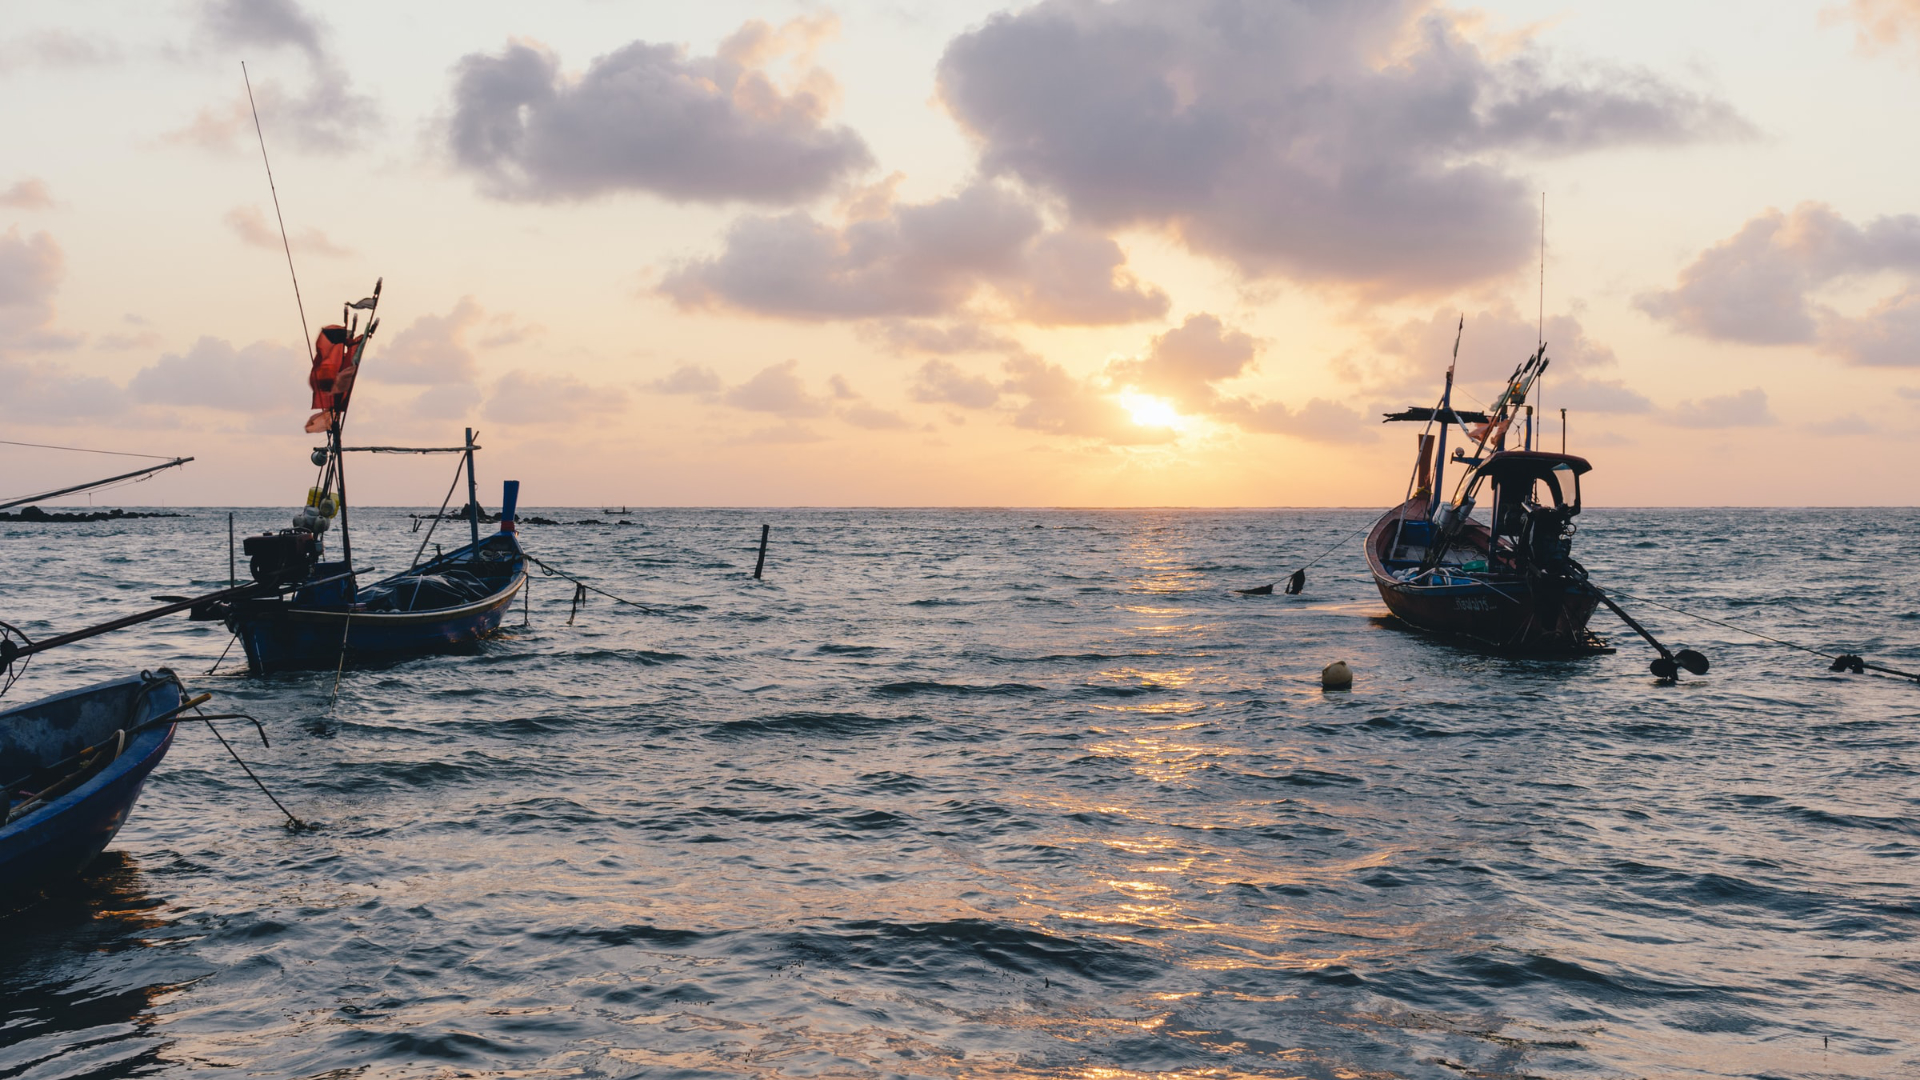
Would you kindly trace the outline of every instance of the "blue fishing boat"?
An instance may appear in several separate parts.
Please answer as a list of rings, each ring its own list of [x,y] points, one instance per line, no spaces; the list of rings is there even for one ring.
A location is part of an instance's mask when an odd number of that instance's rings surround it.
[[[4,812],[0,812],[0,893],[12,902],[77,873],[106,847],[130,814],[147,777],[172,746],[177,716],[185,704],[185,691],[171,672],[163,669],[73,690],[0,712],[0,778],[4,778]]]
[[[199,617],[220,617],[241,642],[253,672],[333,668],[347,661],[373,663],[463,648],[494,632],[526,580],[526,560],[514,532],[518,482],[506,482],[498,533],[482,538],[474,461],[475,434],[471,428],[459,447],[345,446],[341,432],[368,344],[377,330],[380,281],[371,296],[343,307],[341,323],[323,327],[315,340],[309,375],[313,412],[304,430],[326,437],[309,458],[320,473],[289,528],[246,538],[244,548],[258,592],[203,611]],[[425,560],[431,527],[407,570],[365,585],[353,563],[344,465],[347,453],[461,454],[468,492],[469,544]],[[323,542],[338,518],[341,557],[328,561]],[[365,331],[360,328],[360,311],[367,316]]]

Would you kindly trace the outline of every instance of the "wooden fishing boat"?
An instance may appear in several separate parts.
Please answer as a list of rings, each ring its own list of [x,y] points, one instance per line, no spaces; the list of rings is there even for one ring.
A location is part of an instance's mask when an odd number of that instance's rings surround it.
[[[173,673],[162,669],[69,691],[0,712],[0,776],[6,784],[0,815],[0,890],[11,902],[77,873],[107,846],[131,812],[147,776],[169,751],[185,694]]]
[[[309,379],[315,411],[305,429],[327,440],[310,455],[321,476],[287,529],[246,538],[244,547],[259,594],[235,599],[201,617],[220,617],[242,643],[253,672],[333,668],[347,660],[376,662],[466,647],[495,631],[526,580],[525,557],[514,535],[518,482],[508,480],[497,534],[481,537],[472,428],[459,447],[344,446],[341,432],[368,343],[378,329],[378,281],[371,296],[343,308],[341,323],[324,327],[316,338]],[[422,562],[433,528],[427,529],[409,569],[364,586],[353,563],[343,463],[350,452],[462,455],[467,484],[470,543]],[[338,516],[341,558],[327,561],[323,541]],[[366,312],[368,323],[361,333],[358,311]],[[445,500],[433,524],[445,516]]]
[[[1499,649],[1535,653],[1577,653],[1606,647],[1586,626],[1603,598],[1570,552],[1581,508],[1580,479],[1592,466],[1582,457],[1536,450],[1528,392],[1548,365],[1544,344],[1517,368],[1493,408],[1484,413],[1456,413],[1450,404],[1455,370],[1450,365],[1442,398],[1434,409],[1410,409],[1386,417],[1390,421],[1426,420],[1407,499],[1377,521],[1366,541],[1366,560],[1381,596],[1396,617],[1415,628],[1466,639]],[[1457,450],[1454,462],[1463,468],[1451,499],[1437,496],[1446,478],[1446,440],[1454,426],[1472,443],[1472,454]],[[1478,498],[1490,493],[1487,523],[1472,518]],[[1522,420],[1519,449],[1504,448],[1514,421]]]
[[[370,585],[351,590],[351,577],[325,581],[345,571],[345,563],[316,563],[313,576],[321,582],[285,596],[236,600],[231,605],[225,622],[239,637],[253,671],[265,672],[335,667],[343,653],[356,662],[378,662],[459,649],[494,633],[526,581],[525,559],[513,531],[513,517],[503,514],[503,531]]]

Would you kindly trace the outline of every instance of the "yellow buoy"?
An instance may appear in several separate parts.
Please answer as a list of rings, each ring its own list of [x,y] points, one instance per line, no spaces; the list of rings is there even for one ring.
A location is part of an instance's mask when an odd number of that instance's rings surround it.
[[[1345,661],[1336,661],[1323,669],[1321,677],[1323,690],[1351,690],[1353,683],[1353,673]]]

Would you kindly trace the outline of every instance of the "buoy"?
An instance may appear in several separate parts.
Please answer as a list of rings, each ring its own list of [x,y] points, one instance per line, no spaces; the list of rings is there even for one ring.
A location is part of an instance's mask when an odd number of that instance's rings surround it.
[[[1337,661],[1324,668],[1321,676],[1323,690],[1351,690],[1353,682],[1353,673],[1345,661]]]

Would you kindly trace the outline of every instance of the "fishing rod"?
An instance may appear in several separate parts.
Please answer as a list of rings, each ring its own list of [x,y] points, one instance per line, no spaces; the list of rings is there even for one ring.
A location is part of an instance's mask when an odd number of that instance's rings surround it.
[[[163,606],[124,616],[82,629],[39,641],[31,641],[17,628],[0,624],[21,637],[25,644],[16,643],[10,636],[0,637],[0,670],[4,670],[15,661],[52,649],[200,606],[233,600],[280,595],[341,580],[352,575],[354,570],[317,581],[275,586],[253,583],[227,588],[197,597],[175,598]],[[371,568],[362,568],[359,573],[370,572]]]
[[[122,481],[144,477],[169,468],[179,467],[196,459],[192,457],[181,457],[131,472],[103,479],[23,497],[0,503],[0,511],[25,504],[31,504],[65,495],[94,489]]]

